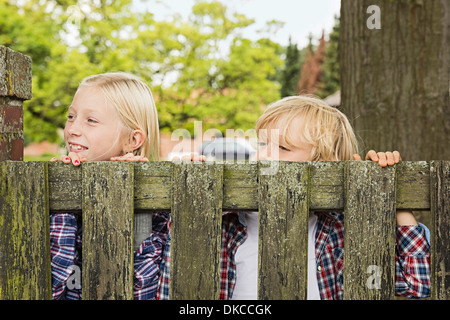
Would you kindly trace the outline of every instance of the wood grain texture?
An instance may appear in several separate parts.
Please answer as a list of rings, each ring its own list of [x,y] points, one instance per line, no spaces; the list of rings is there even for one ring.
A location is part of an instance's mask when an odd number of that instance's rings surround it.
[[[344,214],[345,227],[344,246],[344,299],[365,300],[394,299],[395,259],[395,220],[396,216],[395,205],[395,167],[382,168],[376,163],[357,161],[348,161],[345,168],[346,184],[346,202]]]
[[[431,203],[432,207],[431,211],[434,230],[432,244],[432,281],[432,298],[440,300],[450,300],[450,161],[432,161],[430,168],[430,193],[432,201]]]
[[[387,0],[342,0],[341,5],[339,39],[339,60],[342,109],[349,119],[354,130],[361,140],[361,156],[371,149],[379,151],[392,150],[399,150],[404,160],[425,160],[450,159],[450,148],[448,148],[448,138],[450,134],[449,90],[450,42],[450,2],[446,0],[403,0],[399,1]],[[380,10],[381,29],[368,28],[367,22],[373,14],[366,12],[371,5],[376,5]]]
[[[148,163],[135,163],[135,183],[134,187],[135,208],[138,212],[152,210],[170,210],[171,206],[172,162],[150,162]],[[219,165],[223,166],[223,210],[258,210],[258,163],[252,163],[238,164],[227,162]],[[317,210],[323,210],[332,209],[343,210],[345,201],[344,188],[344,162],[310,162],[310,209]],[[397,171],[397,209],[426,210],[430,208],[429,185],[429,162],[410,162],[406,161],[396,165]],[[52,211],[81,211],[81,172],[77,168],[60,163],[49,163],[50,207]]]
[[[218,299],[220,287],[220,255],[223,188],[223,166],[209,163],[192,164],[178,163],[173,166],[172,194],[171,255],[170,271],[171,277],[169,298],[181,300],[188,299]]]
[[[49,206],[48,201],[47,162],[15,162],[0,162],[0,292],[0,299],[13,300],[22,300],[51,299],[51,290],[49,228]]]
[[[268,175],[261,174],[261,169],[267,168],[261,163],[259,178],[259,240],[258,244],[259,268],[258,273],[259,277],[258,298],[263,300],[270,299],[306,299],[308,237],[309,199],[308,185],[309,181],[309,164],[305,162],[280,162],[276,173]]]
[[[83,242],[82,278],[83,298],[87,300],[96,299],[133,299],[133,277],[134,273],[133,262],[134,223],[133,219],[134,209],[133,197],[134,185],[134,168],[132,163],[106,162],[83,163],[81,169],[83,182],[82,186]]]
[[[48,224],[49,196],[55,206],[83,211],[83,299],[133,299],[133,250],[151,231],[151,211],[172,208],[172,290],[170,294],[172,299],[217,299],[219,290],[220,235],[222,211],[227,209],[226,200],[231,208],[237,210],[260,210],[259,283],[259,298],[264,299],[304,299],[306,293],[307,211],[316,208],[345,209],[344,299],[392,299],[395,231],[395,203],[405,208],[432,208],[432,299],[448,299],[449,295],[449,193],[449,161],[415,162],[402,162],[394,167],[382,168],[377,164],[363,161],[331,162],[280,163],[279,172],[272,176],[260,175],[262,164],[204,163],[175,164],[170,162],[150,163],[83,163],[80,168],[58,163],[5,161],[0,164],[0,297],[7,299],[46,299],[51,297],[49,258]],[[380,289],[368,287],[369,279],[374,273],[370,266],[380,267]],[[134,209],[140,218],[135,220],[133,214]]]

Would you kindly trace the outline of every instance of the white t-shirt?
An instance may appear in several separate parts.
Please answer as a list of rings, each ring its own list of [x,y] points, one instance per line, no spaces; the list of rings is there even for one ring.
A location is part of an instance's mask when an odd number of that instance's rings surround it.
[[[239,213],[245,215],[245,222],[247,226],[247,238],[238,248],[235,255],[236,271],[236,282],[232,297],[232,300],[257,300],[258,264],[258,212],[244,212],[246,213]]]
[[[247,226],[247,238],[238,248],[235,255],[236,273],[236,282],[232,297],[232,300],[257,300],[258,266],[258,212],[246,212],[240,214],[245,215],[244,219]],[[311,213],[309,217],[308,236],[308,279],[307,300],[320,300],[316,273],[315,248],[315,235],[317,227],[317,216]]]
[[[317,216],[311,212],[309,216],[308,235],[308,265],[307,296],[307,300],[320,300],[320,294],[319,292],[316,271],[317,268],[315,256],[315,236],[317,228]]]

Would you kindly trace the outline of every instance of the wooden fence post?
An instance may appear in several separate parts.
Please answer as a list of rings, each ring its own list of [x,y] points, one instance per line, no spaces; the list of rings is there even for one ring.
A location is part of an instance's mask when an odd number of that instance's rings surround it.
[[[432,298],[439,300],[450,300],[450,161],[431,161],[430,166],[430,188],[431,208],[432,220],[434,225],[433,237],[431,252],[432,258],[432,288]]]
[[[133,163],[108,162],[91,162],[82,164],[82,178],[83,248],[82,277],[82,291],[83,299],[133,299],[133,278],[134,274],[133,261],[134,223],[133,219],[134,211],[134,167]]]
[[[31,58],[18,52],[12,50],[0,45],[0,161],[5,160],[23,160],[23,151],[24,147],[23,136],[23,101],[31,99]]]
[[[173,168],[172,191],[172,211],[170,267],[170,299],[184,300],[189,299],[200,300],[219,299],[220,285],[220,257],[223,190],[223,164],[205,163],[198,164],[174,163]]]
[[[49,203],[48,199],[47,162],[23,162],[1,161],[0,166],[0,293],[0,300],[38,300],[51,298],[51,287],[49,239]]]
[[[395,167],[382,168],[378,164],[364,161],[347,161],[345,169],[346,201],[344,215],[345,227],[344,248],[344,299],[363,300],[394,299],[395,266],[395,220],[396,216],[395,209]]]
[[[261,169],[268,169],[267,165],[260,163],[259,178],[259,241],[258,246],[259,264],[258,277],[259,275],[258,298],[265,300],[272,299],[306,299],[307,281],[308,226],[309,212],[309,164],[305,162],[291,162],[279,161],[277,171],[270,174],[261,174]]]

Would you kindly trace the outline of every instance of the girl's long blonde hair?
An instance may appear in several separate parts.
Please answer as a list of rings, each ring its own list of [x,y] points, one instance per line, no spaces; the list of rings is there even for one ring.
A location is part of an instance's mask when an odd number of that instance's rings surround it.
[[[137,77],[131,74],[122,72],[112,72],[101,74],[93,75],[86,78],[80,83],[79,88],[94,86],[102,91],[106,98],[118,112],[123,125],[131,131],[138,129],[142,130],[146,135],[144,143],[137,149],[133,151],[133,155],[146,157],[150,160],[159,161],[160,142],[159,127],[157,111],[151,90],[146,84]]]
[[[358,147],[356,138],[353,130],[347,118],[342,112],[335,108],[330,106],[322,100],[313,96],[301,95],[303,96],[293,96],[284,98],[269,105],[257,122],[256,127],[257,134],[260,129],[268,129],[274,125],[278,125],[278,128],[282,127],[280,134],[283,141],[288,145],[295,146],[293,135],[300,135],[302,141],[313,146],[310,159],[312,161],[334,161],[353,160],[353,154],[358,152]],[[301,128],[291,128],[291,121],[301,116],[303,124]]]

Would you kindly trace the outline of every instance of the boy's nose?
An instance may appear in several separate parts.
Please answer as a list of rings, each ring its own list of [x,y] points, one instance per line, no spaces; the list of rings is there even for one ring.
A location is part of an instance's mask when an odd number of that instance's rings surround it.
[[[257,149],[256,161],[263,160],[273,160],[270,154],[268,154],[268,148],[266,147],[261,147]]]

